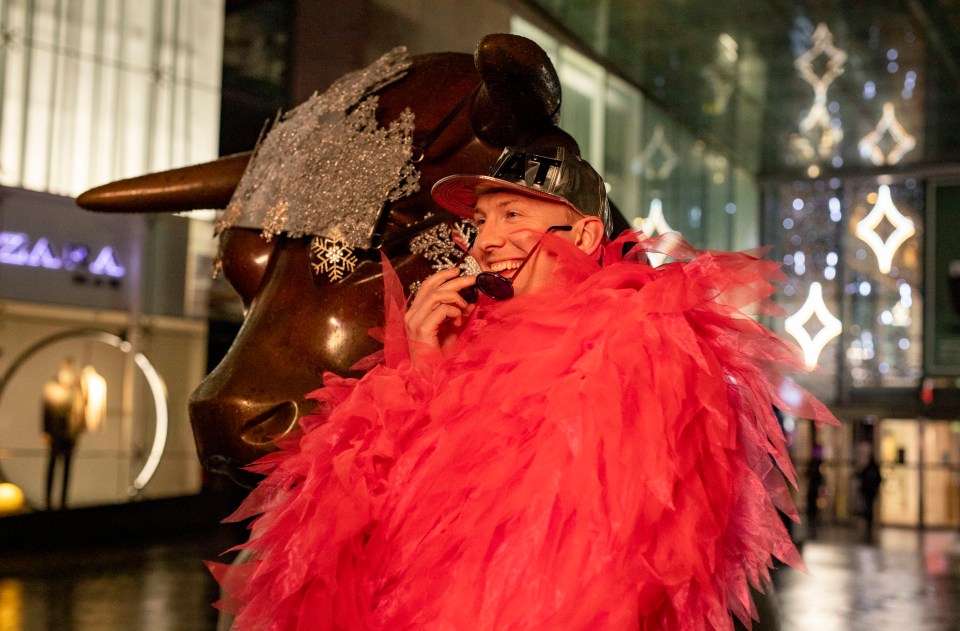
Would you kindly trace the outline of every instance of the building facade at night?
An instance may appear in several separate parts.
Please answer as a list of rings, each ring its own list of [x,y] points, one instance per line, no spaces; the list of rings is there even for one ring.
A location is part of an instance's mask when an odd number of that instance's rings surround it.
[[[470,51],[487,32],[513,32],[533,39],[549,53],[563,84],[561,123],[608,182],[610,197],[632,225],[652,234],[675,231],[700,249],[739,250],[765,246],[787,273],[778,301],[787,316],[768,323],[800,347],[813,372],[796,378],[834,409],[845,425],[818,430],[802,419],[784,418],[805,495],[805,472],[819,465],[825,482],[817,495],[825,520],[850,521],[858,514],[855,475],[859,444],[869,444],[885,475],[878,520],[889,525],[960,527],[960,123],[954,115],[960,102],[960,12],[935,2],[892,3],[642,2],[548,0],[416,1],[156,0],[133,3],[0,0],[0,370],[8,374],[0,395],[0,473],[40,502],[44,457],[39,427],[40,389],[65,354],[97,366],[108,382],[107,417],[100,432],[82,437],[74,464],[73,497],[80,505],[116,501],[130,492],[161,496],[195,492],[201,482],[186,415],[186,398],[228,342],[207,342],[237,327],[242,311],[223,283],[210,281],[210,261],[216,248],[209,216],[177,217],[99,216],[74,208],[71,197],[104,182],[209,160],[252,148],[265,121],[399,44],[413,52]],[[147,373],[152,369],[165,385],[163,422]],[[90,329],[120,336],[123,347],[81,334]],[[140,355],[154,368],[145,370],[134,359]],[[150,486],[140,477],[152,466]]]

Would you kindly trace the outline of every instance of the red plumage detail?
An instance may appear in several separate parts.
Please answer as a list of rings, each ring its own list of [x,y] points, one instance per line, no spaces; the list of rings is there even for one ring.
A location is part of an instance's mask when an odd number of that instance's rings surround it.
[[[329,375],[314,396],[321,413],[302,419],[303,432],[252,467],[267,476],[234,516],[239,519],[253,515],[250,562],[214,571],[227,593],[222,608],[237,613],[236,629],[634,629],[681,630],[732,629],[731,612],[746,622],[755,614],[748,587],[764,585],[774,557],[803,566],[776,509],[796,518],[787,484],[796,479],[773,408],[820,421],[836,422],[827,409],[781,375],[800,368],[797,352],[747,315],[768,311],[777,265],[746,254],[695,252],[684,243],[639,239],[631,232],[604,248],[601,267],[558,237],[546,236],[543,249],[558,258],[558,282],[548,290],[497,304],[482,299],[453,356],[425,365],[410,365],[403,332],[403,290],[388,264],[384,362],[356,381]],[[653,268],[644,263],[646,250],[658,249],[690,259]]]

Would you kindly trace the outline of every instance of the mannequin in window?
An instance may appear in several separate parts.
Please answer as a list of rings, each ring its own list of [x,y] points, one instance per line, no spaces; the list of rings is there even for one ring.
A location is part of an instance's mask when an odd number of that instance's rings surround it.
[[[104,417],[106,387],[105,381],[91,365],[79,371],[73,358],[67,357],[61,361],[56,377],[44,384],[42,401],[43,413],[43,431],[48,447],[48,459],[45,500],[48,511],[53,508],[53,484],[58,461],[62,461],[62,483],[60,491],[60,509],[66,508],[72,455],[80,434],[85,431],[96,431],[101,425]]]

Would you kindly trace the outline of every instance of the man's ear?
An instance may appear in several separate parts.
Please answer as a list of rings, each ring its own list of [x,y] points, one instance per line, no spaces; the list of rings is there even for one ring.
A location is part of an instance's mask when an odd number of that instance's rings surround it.
[[[575,227],[575,245],[588,255],[592,255],[601,244],[603,240],[604,232],[604,224],[598,217],[592,216],[583,216],[577,223]]]

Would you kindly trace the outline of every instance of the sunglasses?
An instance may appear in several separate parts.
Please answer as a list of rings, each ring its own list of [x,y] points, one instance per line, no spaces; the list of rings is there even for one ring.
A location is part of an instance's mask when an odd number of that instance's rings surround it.
[[[511,279],[502,276],[498,273],[490,272],[482,272],[476,276],[475,285],[462,289],[458,292],[469,305],[478,301],[480,292],[497,301],[507,300],[514,296],[513,279],[518,277],[521,272],[541,244],[542,236],[524,258]],[[567,225],[565,226],[552,226],[547,228],[544,234],[556,231],[571,231],[573,226]],[[468,254],[470,249],[469,246],[457,265],[459,267]]]

